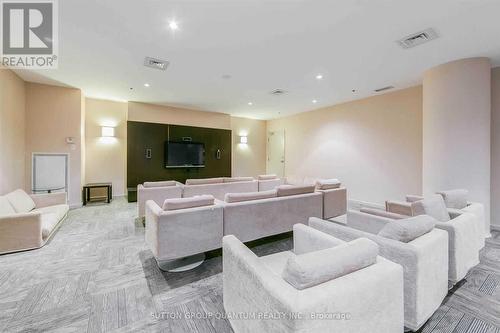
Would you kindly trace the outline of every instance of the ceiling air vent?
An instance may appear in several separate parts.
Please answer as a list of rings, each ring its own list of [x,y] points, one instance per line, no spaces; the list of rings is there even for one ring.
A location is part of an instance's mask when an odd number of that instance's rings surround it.
[[[274,95],[282,95],[286,93],[287,92],[281,89],[276,89],[272,91],[271,94]]]
[[[380,92],[392,89],[395,87],[393,86],[388,86],[380,88],[373,90],[376,92]]]
[[[431,28],[425,30],[408,36],[398,41],[398,43],[402,48],[406,49],[414,47],[438,38],[438,33],[437,35],[436,31]]]
[[[146,57],[144,61],[144,65],[147,67],[148,67],[161,70],[166,70],[170,62],[154,58],[148,57]]]

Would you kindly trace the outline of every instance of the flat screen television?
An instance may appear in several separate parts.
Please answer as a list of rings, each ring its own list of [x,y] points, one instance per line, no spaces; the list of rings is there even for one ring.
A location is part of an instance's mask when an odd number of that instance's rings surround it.
[[[166,168],[189,167],[204,167],[205,159],[205,148],[203,143],[192,142],[188,141],[182,142],[166,141],[165,146]]]

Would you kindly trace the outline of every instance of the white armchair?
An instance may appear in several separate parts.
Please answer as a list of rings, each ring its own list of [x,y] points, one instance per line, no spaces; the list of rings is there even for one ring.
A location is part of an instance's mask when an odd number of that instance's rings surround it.
[[[321,260],[323,252],[346,244],[341,241],[304,225],[299,224],[293,227],[295,252],[288,251],[262,257],[258,257],[234,236],[225,236],[223,240],[223,289],[224,307],[235,332],[336,332],[341,333],[374,332],[387,333],[403,331],[403,279],[401,266],[380,257],[374,257],[374,263],[366,267],[347,274],[300,290],[288,283],[282,276],[285,267],[292,260],[303,255],[314,255],[315,251],[319,251],[317,260]]]
[[[309,226],[345,241],[350,241],[364,237],[376,242],[379,246],[380,255],[385,258],[401,265],[404,269],[404,307],[405,327],[414,331],[418,330],[432,315],[440,305],[448,292],[448,235],[444,230],[435,229],[407,243],[383,237],[376,234],[387,224],[395,221],[389,218],[355,211],[347,211],[347,226],[344,226],[315,218],[309,219]]]
[[[176,181],[161,181],[157,182],[146,182],[137,186],[137,197],[138,217],[142,219],[145,215],[145,205],[148,200],[152,200],[158,204],[156,205],[162,206],[164,201],[167,199],[176,198],[181,198],[183,191],[183,184]]]

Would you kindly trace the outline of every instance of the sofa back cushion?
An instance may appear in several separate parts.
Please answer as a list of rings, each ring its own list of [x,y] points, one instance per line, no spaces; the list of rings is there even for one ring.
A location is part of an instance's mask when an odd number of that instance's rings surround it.
[[[279,197],[295,195],[310,193],[313,193],[315,190],[315,185],[303,185],[299,186],[293,185],[281,185],[277,187],[277,196]]]
[[[187,179],[185,183],[187,185],[196,185],[215,184],[222,183],[224,182],[224,178],[220,177],[218,178],[214,178],[194,179]]]
[[[9,215],[17,213],[16,212],[6,197],[2,196],[0,196],[0,217],[2,216]]]
[[[467,199],[468,195],[468,191],[465,189],[454,189],[456,190],[441,191],[436,193],[443,197],[445,204],[447,208],[460,209],[466,208],[468,204]]]
[[[321,190],[325,190],[332,189],[340,188],[341,184],[341,182],[337,179],[321,179],[316,181],[316,185],[317,189]]]
[[[223,179],[224,184],[225,183],[240,182],[254,181],[254,178],[252,177],[227,177]]]
[[[171,180],[172,181],[162,181],[148,182],[144,182],[143,186],[146,188],[161,187],[163,187],[176,186],[176,182]]]
[[[327,249],[306,253],[289,258],[283,270],[282,275],[283,279],[295,288],[300,290],[314,286],[354,272],[371,265],[376,262],[378,253],[378,245],[374,242],[366,238],[361,238]]]
[[[275,190],[270,190],[268,191],[255,192],[237,193],[227,193],[225,196],[225,202],[230,203],[240,202],[247,201],[265,199],[277,197],[277,191]]]
[[[413,215],[428,215],[432,217],[441,222],[446,222],[450,220],[450,217],[448,212],[444,201],[442,196],[436,194],[422,200],[411,203]]]
[[[270,180],[278,178],[277,175],[273,174],[268,174],[266,175],[258,175],[258,180]]]
[[[436,222],[434,218],[427,215],[421,215],[413,217],[404,219],[396,220],[393,222],[388,223],[382,228],[378,234],[379,236],[403,242],[407,243],[433,230]]]
[[[212,195],[202,195],[186,198],[179,198],[167,199],[164,201],[163,208],[164,211],[169,211],[183,209],[198,207],[209,206],[214,205],[215,200]]]
[[[34,202],[30,196],[24,191],[19,189],[5,195],[5,196],[11,205],[17,213],[25,213],[29,212],[35,208],[36,206]]]

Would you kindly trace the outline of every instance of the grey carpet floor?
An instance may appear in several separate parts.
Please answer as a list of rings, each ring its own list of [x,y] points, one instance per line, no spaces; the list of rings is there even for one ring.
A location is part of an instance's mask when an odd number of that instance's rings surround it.
[[[136,211],[135,204],[129,204],[123,199],[116,199],[109,205],[99,205],[73,210],[50,242],[42,249],[0,256],[0,332],[233,332],[228,322],[219,316],[224,313],[222,302],[222,266],[220,251],[212,251],[203,265],[191,271],[182,273],[165,273],[159,270],[144,242],[144,227],[135,220]],[[500,332],[500,233],[494,232],[481,254],[481,263],[471,271],[465,280],[449,294],[439,309],[420,332]],[[252,249],[258,256],[291,249],[292,243],[289,235],[283,235],[251,244]]]

